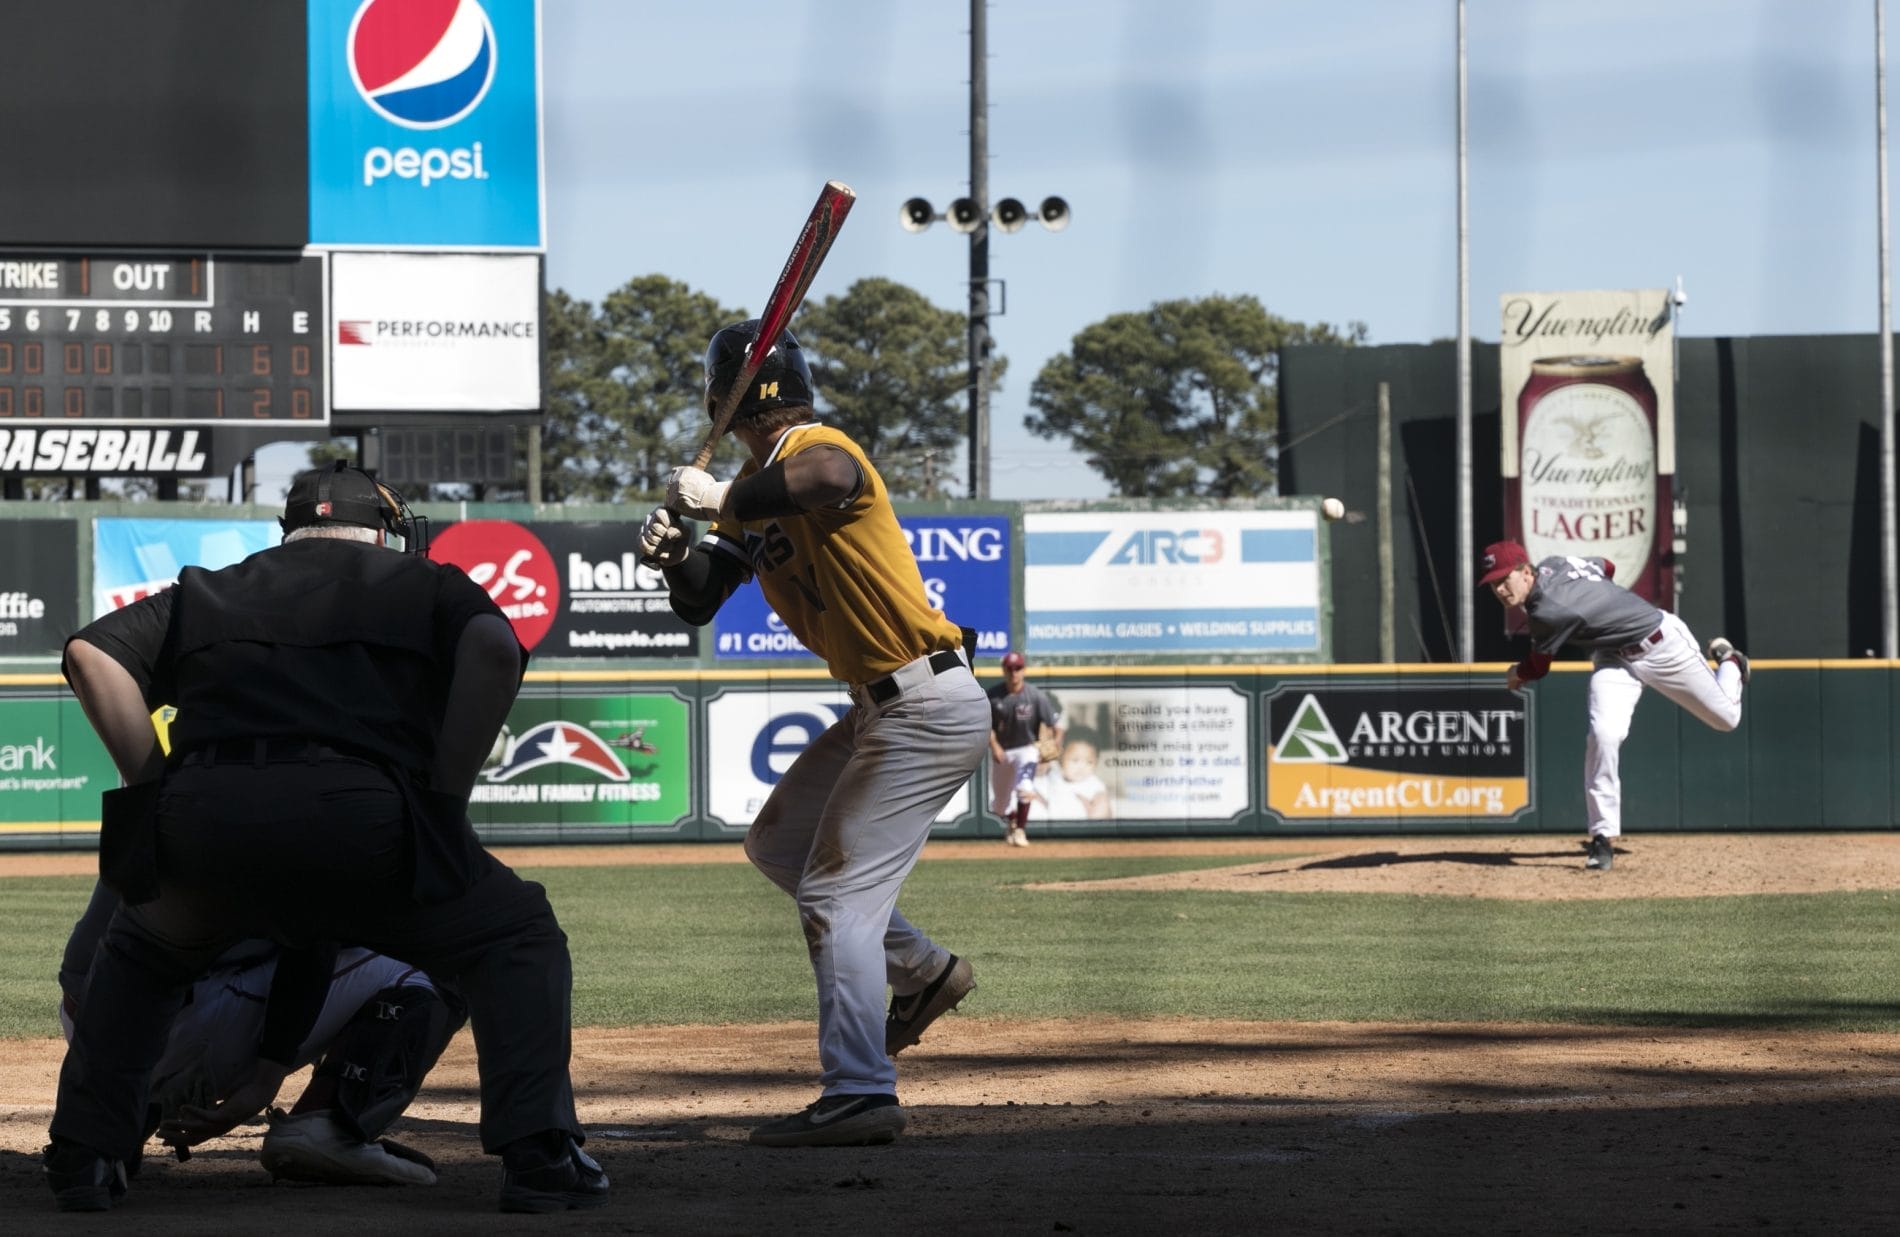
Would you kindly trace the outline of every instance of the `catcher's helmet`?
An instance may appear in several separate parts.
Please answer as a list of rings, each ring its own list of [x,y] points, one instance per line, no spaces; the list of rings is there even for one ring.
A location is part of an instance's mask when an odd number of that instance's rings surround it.
[[[764,360],[737,407],[736,418],[787,406],[810,407],[814,401],[813,382],[810,368],[799,342],[787,329]],[[705,398],[709,414],[726,394],[746,361],[746,349],[756,340],[760,321],[752,319],[719,329],[708,345],[705,360]]]

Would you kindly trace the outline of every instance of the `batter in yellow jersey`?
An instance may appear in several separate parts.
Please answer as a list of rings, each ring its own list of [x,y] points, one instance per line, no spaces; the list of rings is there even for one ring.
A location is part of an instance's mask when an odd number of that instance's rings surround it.
[[[731,431],[752,456],[731,483],[694,468],[676,469],[669,479],[666,504],[649,514],[639,533],[643,560],[664,570],[673,610],[689,623],[705,626],[734,591],[754,579],[785,625],[848,687],[853,706],[801,753],[780,779],[747,832],[746,853],[756,867],[795,900],[818,991],[821,1095],[804,1111],[755,1127],[750,1140],[768,1146],[859,1145],[892,1141],[905,1125],[893,1059],[975,987],[971,964],[933,941],[896,910],[897,896],[937,817],[988,752],[989,700],[971,673],[960,627],[928,603],[919,569],[899,527],[886,487],[864,452],[843,432],[814,422],[811,369],[789,332],[766,354],[740,396]],[[742,375],[759,326],[755,319],[715,334],[706,361],[706,399],[714,408]],[[705,539],[693,546],[679,514],[713,521]]]
[[[842,452],[856,464],[864,484],[845,501],[787,518],[772,517],[744,523],[728,515],[717,519],[710,534],[714,544],[742,552],[770,607],[807,648],[826,661],[832,676],[851,685],[870,682],[928,653],[960,647],[959,627],[927,603],[920,570],[904,539],[881,478],[854,442],[837,429],[810,423],[789,427],[772,448],[766,464],[793,459],[810,450],[828,448]],[[761,471],[757,462],[748,462],[738,475],[741,481]]]

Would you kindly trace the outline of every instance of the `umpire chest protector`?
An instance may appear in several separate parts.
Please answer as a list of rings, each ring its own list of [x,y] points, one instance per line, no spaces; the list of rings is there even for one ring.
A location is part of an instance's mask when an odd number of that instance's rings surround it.
[[[184,750],[226,738],[299,737],[376,753],[401,766],[427,765],[440,719],[455,635],[437,625],[440,564],[358,542],[314,537],[265,550],[219,572],[186,567],[176,588],[166,661],[175,681],[174,742]],[[418,733],[418,704],[433,724]]]

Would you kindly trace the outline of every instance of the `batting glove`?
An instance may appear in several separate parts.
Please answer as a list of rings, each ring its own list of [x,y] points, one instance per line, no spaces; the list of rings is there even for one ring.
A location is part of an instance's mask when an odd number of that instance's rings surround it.
[[[691,551],[688,531],[665,506],[654,509],[645,519],[639,537],[641,557],[644,562],[662,568],[676,566],[685,561]]]
[[[668,476],[665,505],[687,516],[709,518],[719,515],[731,486],[731,482],[718,482],[708,472],[690,467],[675,468]]]

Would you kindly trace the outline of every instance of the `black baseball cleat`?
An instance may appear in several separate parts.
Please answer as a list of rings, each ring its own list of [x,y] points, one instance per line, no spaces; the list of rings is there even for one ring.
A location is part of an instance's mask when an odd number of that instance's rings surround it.
[[[801,1112],[761,1125],[750,1132],[749,1141],[759,1145],[780,1147],[803,1146],[866,1146],[892,1143],[907,1123],[907,1117],[894,1094],[870,1093],[823,1096]]]
[[[1603,835],[1593,835],[1588,845],[1588,852],[1585,864],[1586,869],[1608,871],[1613,867],[1614,843],[1610,837]]]
[[[1742,684],[1746,685],[1750,677],[1750,670],[1748,658],[1734,647],[1733,643],[1724,637],[1718,636],[1711,640],[1708,649],[1708,655],[1718,666],[1725,661],[1733,661],[1739,670]]]
[[[905,996],[893,994],[887,1017],[885,1050],[888,1057],[894,1057],[904,1049],[916,1044],[926,1029],[939,1017],[960,1003],[975,987],[972,969],[968,961],[952,955],[942,972],[921,992]]]
[[[587,1209],[604,1205],[609,1199],[609,1179],[599,1165],[570,1137],[566,1137],[559,1158],[521,1168],[511,1164],[511,1149],[504,1149],[504,1166],[498,1209],[504,1213],[543,1214],[574,1209]]]
[[[82,1145],[56,1139],[43,1149],[44,1172],[59,1210],[73,1212],[107,1211],[127,1193],[126,1174],[122,1161],[110,1159]]]

